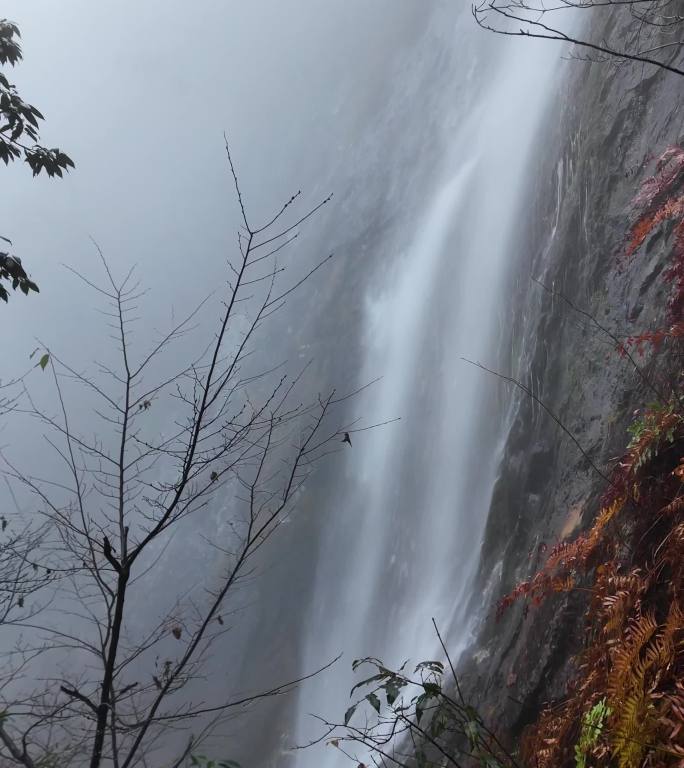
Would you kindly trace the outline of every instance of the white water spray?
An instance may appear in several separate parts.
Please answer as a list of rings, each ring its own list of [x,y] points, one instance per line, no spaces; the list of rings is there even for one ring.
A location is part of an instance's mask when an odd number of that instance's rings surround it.
[[[339,723],[352,683],[351,659],[374,654],[392,666],[409,657],[415,661],[440,656],[430,617],[442,627],[455,657],[467,646],[478,617],[467,613],[505,426],[503,416],[494,430],[490,424],[498,412],[491,402],[493,383],[461,357],[496,365],[500,328],[506,328],[505,278],[514,269],[516,224],[526,213],[522,193],[554,80],[558,75],[558,49],[497,40],[499,60],[485,81],[464,101],[473,105],[468,115],[454,114],[452,104],[442,104],[444,119],[458,126],[432,183],[432,194],[415,202],[422,213],[404,219],[384,248],[387,255],[367,290],[363,362],[359,385],[381,375],[383,379],[367,393],[358,411],[376,420],[400,416],[402,421],[378,430],[359,433],[347,455],[343,489],[329,510],[316,576],[316,590],[302,657],[305,670],[344,652],[334,671],[302,688],[295,741],[301,745],[317,733],[310,712]],[[345,758],[329,747],[324,753],[313,748],[296,754],[297,767],[344,765]],[[473,67],[483,66],[492,53],[491,38],[483,36]],[[477,87],[465,70],[445,73],[449,77],[461,77],[464,90]]]

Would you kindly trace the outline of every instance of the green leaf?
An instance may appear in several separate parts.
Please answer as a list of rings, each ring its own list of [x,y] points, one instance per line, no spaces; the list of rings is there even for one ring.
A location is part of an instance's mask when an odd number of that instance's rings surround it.
[[[349,722],[355,711],[357,707],[357,704],[355,704],[350,707],[349,707],[345,713],[344,720],[345,727]]]
[[[464,725],[464,732],[468,739],[470,744],[471,748],[473,748],[477,745],[479,738],[479,723],[475,720],[468,720]]]
[[[379,698],[373,693],[371,693],[366,696],[366,698],[373,708],[379,713],[381,704]]]
[[[385,691],[388,705],[392,705],[396,700],[400,692],[400,688],[397,684],[393,682],[389,682],[385,687]]]
[[[49,353],[45,353],[40,359],[38,364],[41,368],[43,371],[46,368],[49,362],[50,358]]]
[[[575,760],[576,768],[586,768],[587,764],[587,758],[600,739],[604,726],[604,720],[612,714],[611,708],[607,706],[605,697],[595,705],[588,711],[584,713],[582,720],[582,728],[579,740],[575,746]]]
[[[352,670],[355,671],[360,666],[367,663],[379,668],[383,667],[383,663],[378,659],[374,657],[362,657],[364,658],[359,658],[352,661]]]
[[[472,706],[468,705],[465,708],[465,713],[467,717],[471,720],[476,721],[480,718],[476,710]]]
[[[33,126],[38,127],[38,124],[35,113],[34,108],[29,106],[28,108],[23,111],[25,117]]]
[[[444,670],[444,666],[441,662],[437,661],[423,661],[416,666],[414,672],[418,672],[425,669],[441,674]]]
[[[433,696],[438,696],[442,693],[441,688],[437,683],[431,682],[424,682],[423,687],[426,693]]]
[[[419,725],[424,713],[425,706],[430,697],[428,694],[422,694],[417,700],[415,706],[416,724]]]
[[[374,675],[358,683],[351,689],[350,696],[353,695],[354,691],[359,688],[370,683],[379,681],[384,679],[388,677],[390,673],[386,671]]]

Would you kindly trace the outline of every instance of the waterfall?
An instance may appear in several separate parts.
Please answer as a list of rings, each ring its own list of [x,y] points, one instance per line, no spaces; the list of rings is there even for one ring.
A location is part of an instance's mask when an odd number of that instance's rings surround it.
[[[536,143],[544,139],[543,122],[555,78],[559,78],[558,49],[503,39],[494,40],[469,26],[464,12],[457,28],[475,38],[470,62],[441,76],[457,79],[463,97],[456,103],[437,102],[445,122],[455,127],[428,184],[429,193],[414,200],[414,211],[403,218],[382,243],[383,253],[365,291],[359,386],[378,377],[382,379],[365,392],[357,410],[378,422],[398,416],[401,420],[371,431],[353,433],[338,486],[325,513],[324,535],[318,547],[314,595],[307,619],[301,653],[302,672],[343,653],[345,657],[329,672],[302,687],[299,695],[293,741],[302,745],[321,732],[311,713],[339,723],[353,683],[351,660],[368,655],[379,656],[388,666],[440,656],[430,618],[435,617],[456,657],[471,640],[479,616],[465,607],[473,604],[471,590],[503,439],[506,432],[506,409],[496,402],[496,381],[462,360],[463,356],[495,367],[511,310],[505,292],[508,277],[516,272],[517,221],[526,217],[524,191]],[[296,752],[296,766],[342,766],[346,758],[323,746]]]
[[[464,0],[347,0],[202,4],[200,11],[183,2],[139,4],[126,0],[119,4],[74,3],[54,14],[50,3],[18,4],[39,56],[27,56],[20,73],[79,166],[61,186],[38,184],[23,172],[6,185],[5,212],[20,245],[48,290],[30,300],[12,299],[12,332],[5,335],[7,375],[25,370],[37,337],[77,369],[100,377],[120,350],[109,341],[108,317],[90,312],[96,304],[59,262],[99,281],[99,262],[84,232],[92,232],[120,279],[137,261],[142,285],[155,288],[141,303],[142,321],[135,338],[140,350],[210,294],[206,315],[153,375],[194,359],[216,330],[227,273],[225,259],[238,253],[233,230],[241,221],[222,147],[221,130],[227,127],[250,217],[264,222],[299,188],[291,216],[335,192],[334,201],[300,227],[302,236],[279,263],[301,276],[325,254],[337,252],[262,330],[249,365],[303,377],[295,392],[305,403],[338,385],[362,391],[348,402],[353,446],[337,445],[297,495],[298,505],[259,552],[223,609],[226,622],[190,689],[194,705],[208,709],[256,695],[252,712],[230,708],[205,753],[242,764],[334,768],[348,761],[326,745],[293,751],[322,734],[316,715],[340,722],[353,684],[351,659],[374,654],[390,666],[440,655],[430,619],[435,618],[455,658],[473,639],[479,617],[472,589],[509,412],[497,380],[463,361],[464,357],[496,367],[513,311],[505,291],[517,271],[527,182],[559,72],[560,47],[496,36],[478,29]],[[211,506],[183,522],[160,550],[160,568],[136,564],[136,602],[127,602],[126,632],[133,638],[153,637],[183,607],[201,603],[225,574],[226,551],[240,514],[231,488]],[[8,421],[3,437],[18,465],[63,482],[62,455],[44,440],[42,421]],[[72,392],[75,427],[106,442],[119,434],[117,423],[92,425],[91,400],[78,389]],[[176,397],[155,398],[144,428],[161,439],[177,429]],[[126,672],[146,690],[155,684],[156,647],[150,647]],[[287,696],[258,696],[321,667],[341,653],[343,659]],[[79,633],[79,620],[56,601],[51,607],[56,627]],[[164,631],[162,653],[177,659],[186,641]],[[190,94],[191,119],[178,119],[179,93]],[[36,370],[38,395],[48,397],[53,381]],[[46,655],[40,678],[52,678],[61,664]],[[65,668],[78,673],[82,664],[65,645]],[[53,83],[80,84],[66,93]],[[169,736],[159,753],[176,746]]]

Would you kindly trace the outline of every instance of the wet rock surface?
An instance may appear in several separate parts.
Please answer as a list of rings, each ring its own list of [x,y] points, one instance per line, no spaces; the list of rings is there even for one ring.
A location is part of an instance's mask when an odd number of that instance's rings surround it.
[[[582,593],[552,597],[538,608],[515,605],[499,620],[494,617],[498,600],[544,565],[545,551],[564,538],[573,538],[596,515],[606,476],[628,441],[626,430],[634,410],[653,400],[653,395],[631,364],[616,353],[614,342],[587,317],[572,309],[558,294],[562,294],[620,339],[657,326],[666,309],[667,289],[660,277],[672,244],[666,227],[651,237],[630,261],[622,258],[633,198],[641,182],[653,172],[653,159],[684,138],[681,108],[684,79],[648,68],[573,61],[555,107],[538,140],[541,149],[516,247],[528,254],[511,285],[511,336],[501,341],[507,351],[500,368],[527,386],[532,396],[515,391],[509,431],[484,538],[476,596],[491,595],[474,648],[462,658],[463,684],[485,718],[512,736],[535,719],[543,703],[562,695],[572,670],[571,657],[583,646]],[[548,407],[579,442],[596,469],[535,398]],[[532,277],[557,293],[545,290]]]

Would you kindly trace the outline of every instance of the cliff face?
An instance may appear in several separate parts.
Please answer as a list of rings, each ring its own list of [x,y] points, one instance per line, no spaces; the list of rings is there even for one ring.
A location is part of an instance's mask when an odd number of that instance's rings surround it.
[[[510,426],[486,530],[479,575],[480,595],[486,594],[486,614],[472,658],[464,661],[464,679],[486,718],[514,734],[535,717],[542,703],[562,694],[571,670],[570,657],[581,646],[583,597],[577,593],[552,598],[537,609],[515,605],[498,622],[494,617],[496,601],[542,566],[547,548],[583,529],[595,514],[606,482],[574,443],[534,399],[539,398],[573,435],[599,471],[607,474],[627,442],[626,428],[634,411],[654,398],[632,366],[617,354],[614,343],[590,318],[571,308],[561,294],[620,339],[656,326],[665,313],[667,290],[659,278],[671,246],[668,230],[654,234],[631,260],[621,258],[630,222],[630,202],[651,169],[653,158],[682,140],[682,117],[679,109],[684,91],[684,79],[648,68],[571,61],[568,76],[538,142],[541,148],[516,246],[526,255],[510,288],[512,328],[502,368],[528,387],[535,397],[516,392]],[[628,35],[630,20],[623,16],[616,21]]]

